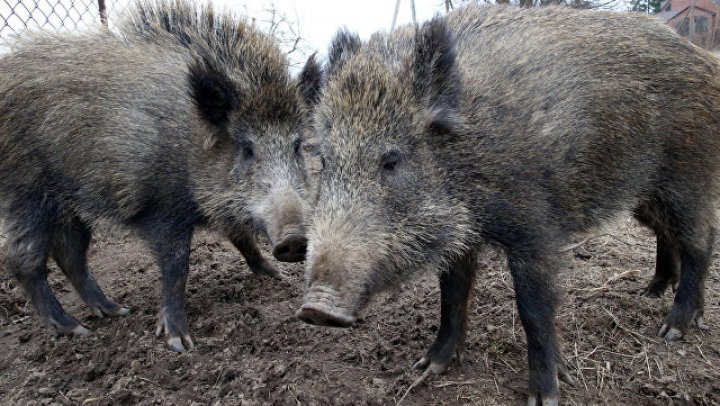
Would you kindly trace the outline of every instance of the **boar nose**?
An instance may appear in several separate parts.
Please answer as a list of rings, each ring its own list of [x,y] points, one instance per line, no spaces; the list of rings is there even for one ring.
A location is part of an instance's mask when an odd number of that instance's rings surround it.
[[[307,238],[301,234],[286,235],[278,244],[273,247],[272,254],[278,261],[287,262],[296,262],[303,261],[305,258],[307,246]]]
[[[312,304],[304,304],[296,314],[299,319],[307,323],[320,326],[345,328],[353,325],[356,321],[354,317],[338,313],[326,308]]]

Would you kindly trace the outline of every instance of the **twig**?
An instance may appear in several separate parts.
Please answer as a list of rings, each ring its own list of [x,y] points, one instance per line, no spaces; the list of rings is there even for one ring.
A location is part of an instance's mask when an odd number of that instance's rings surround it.
[[[563,247],[558,251],[561,253],[571,251],[583,245],[592,240],[597,239],[603,237],[609,237],[618,242],[626,245],[640,248],[646,251],[650,252],[650,250],[639,244],[629,242],[625,241],[614,235],[609,233],[605,233],[597,235],[588,237],[577,243],[573,244]]]
[[[430,373],[430,368],[426,368],[422,375],[415,380],[408,388],[403,395],[396,404],[396,406],[399,406],[406,397],[410,392],[410,391],[422,382]]]
[[[647,346],[645,343],[643,346],[645,357],[646,364],[648,376],[649,381],[650,380],[652,380],[652,376],[651,371],[648,354],[647,347]]]
[[[636,276],[640,274],[642,272],[639,270],[629,270],[623,272],[619,274],[615,274],[609,279],[605,282],[605,285],[608,285],[618,280],[628,278],[626,277]]]
[[[629,277],[638,275],[642,272],[639,270],[629,270],[618,274],[615,274],[611,277],[602,285],[598,287],[587,289],[583,289],[580,291],[586,291],[590,293],[584,298],[592,297],[595,294],[605,292],[611,290],[611,284],[619,280]]]
[[[619,320],[610,312],[604,307],[603,306],[603,310],[613,319],[613,321],[617,327],[626,332],[630,334],[637,340],[638,337],[644,340],[646,340],[656,344],[658,343],[658,341],[651,338],[635,332],[627,328],[620,324]],[[640,343],[639,340],[638,343]]]
[[[560,252],[568,252],[573,250],[583,245],[592,240],[606,236],[610,236],[612,234],[606,233],[602,234],[588,237],[584,239],[577,243],[572,244],[568,246],[564,247],[560,249]]]
[[[701,349],[702,344],[696,346],[703,359],[704,359],[707,364],[712,365],[712,362],[708,360],[704,354]]]
[[[472,385],[477,383],[477,381],[475,380],[467,380],[465,381],[451,381],[441,382],[432,386],[436,387],[434,388],[440,388],[449,386],[462,385]]]

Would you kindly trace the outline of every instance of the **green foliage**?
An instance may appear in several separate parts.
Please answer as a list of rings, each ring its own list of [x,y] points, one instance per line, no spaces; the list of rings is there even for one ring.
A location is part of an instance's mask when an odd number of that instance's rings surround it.
[[[635,11],[643,12],[651,14],[659,12],[662,2],[661,0],[631,0],[632,10]]]

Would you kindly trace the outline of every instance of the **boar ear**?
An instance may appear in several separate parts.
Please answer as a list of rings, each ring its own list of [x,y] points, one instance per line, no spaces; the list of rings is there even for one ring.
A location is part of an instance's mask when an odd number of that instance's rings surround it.
[[[308,59],[299,77],[299,89],[303,98],[308,105],[313,106],[318,101],[323,85],[323,74],[322,69],[316,59],[316,53],[313,53]]]
[[[206,58],[196,58],[189,66],[188,80],[190,96],[199,112],[200,118],[212,129],[216,130],[212,136],[213,139],[221,134],[226,132],[230,115],[238,106],[239,102],[235,87],[231,79],[212,61]]]
[[[458,104],[459,94],[459,75],[456,63],[456,53],[454,39],[444,20],[437,16],[430,21],[424,24],[416,33],[414,58],[412,67],[413,71],[413,88],[416,95],[423,101],[434,116],[433,121],[437,121],[442,128],[449,122],[455,121],[451,118]]]
[[[341,67],[344,62],[351,56],[358,51],[361,45],[361,41],[358,35],[349,31],[346,27],[338,31],[332,41],[328,54],[328,72],[332,73]]]

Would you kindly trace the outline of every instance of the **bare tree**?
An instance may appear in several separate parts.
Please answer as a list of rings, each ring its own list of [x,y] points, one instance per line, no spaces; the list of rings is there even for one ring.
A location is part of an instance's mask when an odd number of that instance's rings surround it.
[[[291,62],[291,67],[297,68],[303,64],[310,51],[309,43],[304,39],[301,33],[301,25],[298,16],[290,16],[286,13],[280,10],[272,3],[266,5],[261,13],[253,15],[244,5],[246,15],[251,16],[252,22],[260,29],[274,37],[280,46],[287,54]]]
[[[546,6],[553,5],[565,5],[573,8],[592,9],[617,9],[618,5],[625,4],[625,0],[456,0],[456,3],[461,4],[472,2],[502,4],[514,5],[525,8]],[[452,0],[445,0],[445,8],[447,12],[453,7]]]

